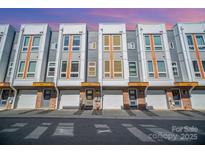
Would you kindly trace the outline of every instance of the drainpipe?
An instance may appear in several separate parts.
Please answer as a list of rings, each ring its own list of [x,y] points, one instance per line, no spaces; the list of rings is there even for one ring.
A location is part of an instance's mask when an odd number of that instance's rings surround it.
[[[147,110],[147,94],[148,86],[146,87],[144,93],[145,91],[145,96],[146,108]]]
[[[192,91],[195,87],[196,86],[192,86],[189,91],[190,98],[191,100],[191,93]]]
[[[102,71],[101,78],[102,78],[101,81],[101,91],[100,89],[101,93],[101,97],[102,109],[103,111],[103,72],[104,74],[103,69],[103,64],[104,66],[103,59],[103,29],[101,29],[102,39],[101,37],[102,43],[101,41],[102,50],[101,48],[102,54],[102,63],[101,61],[102,66],[101,71],[102,69],[101,73]]]
[[[17,89],[15,89],[11,84],[10,86],[11,88],[14,92],[14,97],[12,103],[11,109],[14,109],[14,105],[16,101],[17,93]]]

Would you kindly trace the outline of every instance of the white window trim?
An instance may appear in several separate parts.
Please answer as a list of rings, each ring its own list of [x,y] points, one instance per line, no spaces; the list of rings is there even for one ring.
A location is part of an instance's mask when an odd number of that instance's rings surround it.
[[[154,36],[160,36],[161,44],[162,45],[155,45],[155,41],[154,44],[154,50],[156,51],[163,51],[163,43],[163,39],[161,34],[153,34],[153,42],[154,40]],[[157,47],[161,47],[162,49],[158,50],[155,48]]]
[[[36,74],[37,61],[35,60],[30,60],[28,66],[28,70],[26,75],[28,79],[29,78],[30,79],[35,78]],[[35,71],[33,72],[29,72],[29,67],[31,62],[36,62],[35,69]],[[28,75],[32,75],[33,74],[35,75],[32,77],[28,77]]]
[[[69,50],[70,42],[70,35],[68,34],[64,34],[63,37],[63,45],[62,52],[68,52],[68,50],[64,50],[64,48],[68,48]],[[64,44],[66,35],[67,36],[69,36],[68,41],[68,46],[65,46]]]
[[[167,70],[165,60],[157,60],[157,69],[159,78],[166,78],[167,76]],[[165,68],[165,72],[159,72],[158,66],[158,62],[160,62],[163,61],[164,63]],[[160,77],[160,74],[165,74],[165,76],[164,77]]]
[[[38,52],[40,47],[41,40],[41,36],[39,35],[33,35],[35,36],[31,36],[33,37],[32,42],[31,53],[32,52]],[[39,44],[40,45],[36,46],[33,45],[34,37],[39,37]],[[36,50],[32,50],[34,48],[39,48]]]
[[[111,76],[111,62],[108,60],[104,60],[104,67],[103,68],[104,72],[103,75],[104,73],[104,78],[110,78]],[[105,62],[108,62],[109,64],[109,72],[106,72],[105,69]],[[106,77],[105,74],[109,74],[109,77]]]
[[[109,35],[105,34],[106,35],[103,35],[103,51],[106,52],[110,51],[110,36],[111,36],[113,35]],[[109,45],[105,45],[105,41],[104,40],[105,40],[105,36],[108,36],[108,41],[109,39],[108,44]],[[108,48],[108,50],[105,50],[105,48]]]
[[[48,63],[47,76],[48,77],[54,77],[55,75],[56,67],[55,69],[56,65],[56,62],[54,61],[49,61]],[[53,76],[49,76],[49,70],[50,68],[54,68],[54,75]],[[54,66],[50,66],[51,63],[54,63]]]
[[[96,63],[95,61],[92,61],[88,62],[88,75],[90,77],[95,77],[96,75]],[[94,73],[95,73],[94,75],[89,74],[90,73],[89,68],[94,68],[95,69]],[[94,63],[94,66],[90,66],[90,63]]]
[[[197,60],[192,60],[192,65],[195,77],[195,78],[199,78],[197,79],[201,78],[200,67],[199,69],[199,64]],[[197,72],[196,73],[193,65],[193,61],[196,61],[197,63],[197,64],[199,71]],[[196,76],[196,74],[199,74],[200,76]]]
[[[150,35],[149,34],[145,34],[144,36],[144,41],[145,51],[151,51],[151,46]],[[146,45],[146,39],[145,38],[148,36],[149,37],[150,45]],[[150,50],[147,50],[147,48],[150,48]]]
[[[73,63],[77,63],[78,65],[78,72],[74,72],[70,71],[70,78],[75,78],[73,79],[79,78],[79,70],[81,69],[79,69],[80,65],[80,61],[71,61],[70,70],[72,70],[72,65]],[[71,77],[71,74],[77,74],[78,76],[76,77]]]
[[[148,76],[150,78],[154,78],[154,69],[153,62],[152,60],[148,60],[147,63]],[[153,71],[151,72],[150,73],[148,62],[152,62],[152,69]],[[150,74],[153,74],[153,77],[150,76]]]
[[[113,78],[123,78],[123,65],[123,61],[121,60],[113,60],[112,64],[113,62]],[[115,72],[114,63],[114,62],[118,61],[116,62],[120,61],[121,63],[121,69],[122,71],[120,72]],[[115,74],[122,74],[122,76],[120,77],[115,77]]]
[[[138,76],[137,67],[137,62],[135,61],[130,61],[128,62],[129,66],[129,70],[130,68],[130,63],[135,63],[136,71],[136,76],[130,76],[130,74],[128,75],[131,77],[137,77]],[[128,71],[130,72],[130,70]]]
[[[186,41],[189,51],[194,51],[195,50],[193,36],[190,34],[186,34]],[[191,36],[193,44],[194,45],[189,45],[188,43],[188,39],[187,36]],[[193,48],[193,49],[192,50],[192,48]]]
[[[114,34],[116,35],[111,35],[112,39],[112,50],[118,52],[118,51],[122,51],[122,36],[119,34]],[[114,45],[114,36],[119,36],[120,38],[120,45]],[[120,49],[118,50],[114,50],[114,47],[120,47]]]
[[[32,43],[31,47],[30,52],[33,52],[34,53],[39,51],[41,40],[41,36],[39,35],[24,35],[23,38],[23,43],[21,52],[26,53],[28,52],[29,45],[31,37],[30,39],[31,36],[32,38]],[[39,45],[38,46],[33,46],[33,41],[34,37],[40,37]],[[28,37],[29,37],[29,39],[28,46],[24,46],[25,38]],[[39,49],[37,50],[32,50],[32,48],[36,48],[36,47]],[[25,48],[27,48],[27,50],[22,50]]]
[[[172,61],[172,69],[174,77],[179,77],[178,65],[176,61]],[[175,67],[177,71],[177,75],[174,75],[173,67],[174,69]],[[173,63],[175,63],[175,66],[173,66]]]
[[[205,49],[203,50],[200,49],[200,47],[201,47],[205,48],[205,45],[198,45],[197,38],[196,39],[197,46],[199,51],[205,51]],[[205,43],[205,39],[204,34],[196,34],[195,37],[198,36],[202,36]]]
[[[13,70],[13,62],[10,62],[9,64],[7,76],[8,77],[10,78]],[[9,76],[9,74],[10,74],[10,75]]]
[[[67,78],[67,71],[63,72],[62,71],[62,66],[63,62],[66,62],[66,71],[67,69],[68,61],[66,60],[61,60],[60,74],[60,78],[64,79]],[[62,74],[65,74],[65,77],[62,77]]]
[[[30,36],[28,35],[24,35],[23,38],[23,42],[21,52],[25,53],[28,52],[29,43],[30,41]],[[28,46],[24,46],[24,44],[26,37],[29,37],[29,39]],[[28,48],[26,50],[22,50],[25,48]]]
[[[23,77],[25,66],[26,61],[24,60],[20,60],[18,66],[17,78],[19,79],[23,79]],[[20,66],[23,61],[24,63],[24,65],[23,72],[19,72],[20,68]],[[19,74],[22,74],[22,77],[19,77]]]
[[[72,35],[72,52],[79,52],[81,49],[81,35]],[[74,46],[73,44],[74,38],[73,40],[74,36],[79,36],[80,38],[80,45],[76,46],[78,45]],[[74,47],[79,47],[79,50],[73,50],[73,48],[76,48]]]

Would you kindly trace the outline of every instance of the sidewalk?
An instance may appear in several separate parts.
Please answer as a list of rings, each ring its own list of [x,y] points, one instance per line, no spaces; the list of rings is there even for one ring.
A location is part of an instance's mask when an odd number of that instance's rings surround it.
[[[108,110],[98,111],[86,110],[84,111],[75,109],[61,110],[39,110],[33,109],[35,110],[1,110],[0,113],[0,118],[3,117],[31,117],[35,117],[50,118],[48,117],[55,118],[102,118],[123,119],[163,119],[184,120],[205,120],[205,110],[201,111],[196,110],[190,111],[178,111],[158,110],[151,110],[147,111],[133,110]]]

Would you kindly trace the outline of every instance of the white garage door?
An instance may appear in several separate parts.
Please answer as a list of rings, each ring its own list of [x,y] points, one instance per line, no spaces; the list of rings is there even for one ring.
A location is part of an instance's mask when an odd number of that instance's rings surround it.
[[[191,100],[193,110],[194,109],[205,109],[205,90],[193,90],[191,96]]]
[[[164,90],[148,90],[147,95],[147,104],[148,108],[153,109],[151,108],[156,109],[165,109],[169,108],[167,106],[167,102],[166,95]]]
[[[121,108],[123,105],[123,94],[121,90],[104,90],[103,93],[104,94],[103,101],[103,109],[121,109]]]
[[[78,108],[80,103],[80,91],[78,90],[62,90],[60,93],[60,109],[67,108]]]
[[[20,109],[27,109],[25,108],[32,109],[30,108],[34,109],[36,104],[37,92],[36,90],[20,90],[18,95],[17,104],[17,108]]]

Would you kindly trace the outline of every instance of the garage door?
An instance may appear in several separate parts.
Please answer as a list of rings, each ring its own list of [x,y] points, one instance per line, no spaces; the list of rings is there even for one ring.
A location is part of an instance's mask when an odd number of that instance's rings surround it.
[[[205,109],[205,100],[204,102],[205,98],[205,90],[193,90],[192,93],[191,98],[192,108],[195,109]]]
[[[148,90],[147,95],[147,105],[149,109],[167,109],[167,102],[166,95],[164,90]]]
[[[78,108],[80,103],[80,91],[78,90],[64,90],[60,92],[60,109],[71,108]]]
[[[123,105],[123,94],[121,90],[104,90],[103,93],[104,94],[103,101],[103,109],[121,109],[121,108]]]
[[[17,104],[17,108],[20,109],[25,109],[23,108],[27,109],[26,108],[30,109],[34,109],[36,104],[37,92],[36,90],[20,90],[18,95]]]

